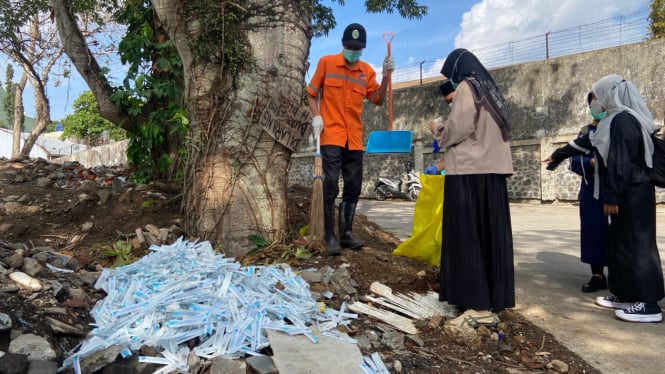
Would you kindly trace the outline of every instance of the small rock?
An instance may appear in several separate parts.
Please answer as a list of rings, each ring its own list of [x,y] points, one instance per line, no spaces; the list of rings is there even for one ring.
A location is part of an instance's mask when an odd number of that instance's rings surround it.
[[[58,364],[53,361],[39,360],[31,360],[29,364],[27,374],[33,374],[52,373],[56,373],[58,368]]]
[[[98,204],[102,205],[106,204],[109,199],[111,195],[111,191],[108,190],[110,189],[105,188],[104,189],[100,189],[96,191],[97,195],[99,199]]]
[[[27,288],[33,291],[37,291],[42,289],[42,286],[38,280],[31,277],[25,273],[21,272],[14,272],[9,275],[10,279],[22,286]]]
[[[406,338],[414,343],[418,346],[420,347],[424,346],[424,341],[417,335],[407,335]]]
[[[381,340],[381,344],[389,348],[394,351],[404,349],[404,334],[397,332],[385,332],[382,336]]]
[[[357,340],[357,344],[358,348],[362,351],[368,351],[372,350],[372,345],[368,337],[364,336],[365,335],[361,335],[354,338]]]
[[[18,253],[15,253],[10,256],[4,258],[3,260],[10,268],[15,269],[19,269],[22,267],[23,263],[23,255],[17,252]]]
[[[400,361],[396,360],[394,360],[392,366],[393,364],[393,369],[394,369],[397,374],[398,372],[398,374],[402,372],[402,364]]]
[[[52,329],[56,334],[62,334],[78,336],[85,336],[87,333],[78,328],[67,324],[51,317],[46,317],[46,320]]]
[[[560,360],[554,359],[554,360],[550,361],[547,366],[548,369],[552,369],[560,373],[568,373],[569,369],[569,365],[564,362]]]
[[[217,357],[212,360],[212,363],[210,369],[210,374],[246,374],[247,370],[246,365],[243,361],[227,358],[221,357]]]
[[[33,277],[34,277],[43,272],[44,268],[38,261],[32,258],[29,257],[24,259],[21,269],[23,272]]]
[[[2,369],[2,373],[9,374],[24,374],[28,368],[29,360],[27,356],[23,354],[16,354],[10,353],[0,357],[0,366]]]
[[[300,271],[299,276],[309,283],[321,283],[323,279],[323,276],[320,272],[310,270]]]
[[[81,373],[93,373],[102,368],[115,361],[118,356],[124,347],[117,345],[113,345],[105,349],[96,351],[89,356],[85,358],[81,361]]]
[[[455,340],[459,344],[468,346],[472,347],[476,347],[480,345],[481,341],[480,337],[473,328],[453,326],[451,325],[444,325],[443,330],[445,334]]]
[[[85,222],[81,227],[82,232],[90,232],[94,226],[94,224],[95,223],[87,221],[89,222]]]
[[[11,318],[8,314],[0,313],[0,332],[5,331],[6,331],[12,328],[12,323]]]
[[[250,356],[246,361],[251,373],[262,374],[279,374],[278,370],[274,364],[273,360],[268,356]]]
[[[56,354],[49,343],[45,338],[32,334],[24,334],[17,337],[10,342],[9,349],[9,353],[25,354],[30,360],[41,360],[50,361],[56,359]]]
[[[91,272],[83,270],[79,270],[79,274],[84,283],[85,284],[90,287],[94,287],[95,284],[99,277],[101,273],[102,272]]]

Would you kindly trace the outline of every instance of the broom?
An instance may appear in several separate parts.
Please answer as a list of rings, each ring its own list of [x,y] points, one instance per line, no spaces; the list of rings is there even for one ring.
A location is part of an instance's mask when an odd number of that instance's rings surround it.
[[[309,232],[310,236],[314,237],[314,240],[322,242],[325,234],[324,221],[324,214],[323,210],[324,206],[323,195],[323,185],[322,162],[320,151],[320,134],[316,134],[316,141],[317,145],[314,166],[314,183],[312,193],[310,212]]]

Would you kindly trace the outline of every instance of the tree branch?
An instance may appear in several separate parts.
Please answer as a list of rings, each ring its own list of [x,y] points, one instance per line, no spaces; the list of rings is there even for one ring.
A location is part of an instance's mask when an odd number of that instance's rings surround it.
[[[71,0],[55,0],[51,2],[55,16],[57,27],[65,52],[72,62],[95,96],[98,103],[100,112],[103,117],[127,130],[131,127],[132,121],[129,115],[125,111],[121,110],[112,102],[111,97],[113,90],[111,86],[95,58],[87,46],[85,39],[80,30],[73,12]]]

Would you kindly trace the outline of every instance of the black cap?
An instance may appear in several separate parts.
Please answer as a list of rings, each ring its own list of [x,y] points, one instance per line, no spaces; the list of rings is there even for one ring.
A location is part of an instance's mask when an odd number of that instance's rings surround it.
[[[353,46],[361,48],[366,48],[366,33],[365,28],[361,25],[357,23],[353,23],[348,25],[345,29],[343,34],[342,41],[343,46]]]
[[[451,81],[449,79],[439,86],[439,88],[441,93],[444,97],[448,95],[453,92],[454,92],[454,89]]]

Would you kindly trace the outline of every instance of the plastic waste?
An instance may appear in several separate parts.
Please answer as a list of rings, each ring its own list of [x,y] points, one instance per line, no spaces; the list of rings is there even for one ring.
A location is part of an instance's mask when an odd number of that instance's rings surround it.
[[[308,326],[321,323],[329,330],[350,323],[349,318],[357,318],[357,314],[345,313],[345,304],[337,311],[331,308],[322,308],[313,297],[308,284],[286,264],[242,267],[238,262],[215,252],[209,242],[189,242],[181,238],[171,245],[150,246],[151,253],[134,263],[113,269],[104,269],[94,287],[104,290],[107,296],[97,302],[91,311],[95,326],[86,340],[73,350],[62,364],[62,368],[73,367],[75,372],[80,372],[80,362],[93,353],[113,345],[123,346],[122,356],[127,357],[145,345],[155,347],[163,357],[139,356],[139,361],[165,365],[156,372],[165,373],[177,370],[188,371],[187,356],[191,353],[207,359],[221,355],[232,358],[254,355],[269,345],[265,331],[272,328],[290,334],[303,334],[315,343],[319,341]],[[190,350],[187,343],[197,338],[198,344]]]

